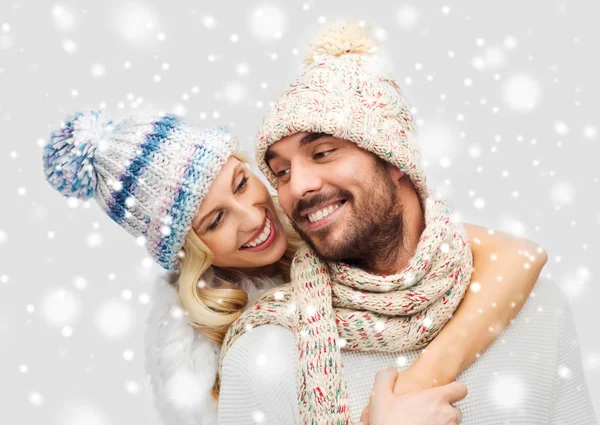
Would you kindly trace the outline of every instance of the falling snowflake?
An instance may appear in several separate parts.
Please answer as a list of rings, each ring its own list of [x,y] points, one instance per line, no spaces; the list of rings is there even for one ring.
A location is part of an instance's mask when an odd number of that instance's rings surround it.
[[[42,315],[48,324],[52,326],[62,327],[68,324],[72,324],[78,318],[81,308],[81,303],[78,297],[69,291],[62,289],[57,289],[49,291],[45,294],[41,302],[41,309]]]
[[[93,233],[88,234],[86,238],[86,242],[89,247],[93,248],[97,247],[101,245],[103,241],[102,235],[96,232],[91,232]]]
[[[78,18],[76,12],[72,9],[60,4],[56,4],[52,7],[51,12],[52,18],[56,28],[62,31],[72,31],[76,29],[79,25]]]
[[[571,377],[571,370],[566,366],[562,365],[558,368],[557,372],[560,377],[564,379],[567,379]]]
[[[592,140],[596,138],[597,136],[597,128],[591,125],[587,125],[583,130],[583,137],[587,139],[588,140]]]
[[[532,76],[528,74],[517,74],[508,78],[505,82],[502,88],[502,97],[505,104],[514,111],[520,113],[529,112],[538,106],[541,94],[541,88],[539,82]]]
[[[565,135],[567,134],[569,130],[567,124],[566,124],[562,121],[555,121],[554,126],[555,131],[560,135]]]
[[[137,3],[123,3],[117,6],[114,10],[110,21],[114,28],[115,32],[127,42],[136,47],[145,47],[151,45],[156,38],[156,34],[161,26],[159,15],[150,5],[141,2]]]
[[[63,50],[68,53],[72,54],[76,53],[78,49],[77,45],[73,40],[69,39],[65,39],[62,44]]]
[[[512,50],[516,48],[518,44],[518,40],[513,36],[506,36],[503,43],[505,48],[508,50]]]
[[[96,313],[95,318],[95,323],[98,329],[106,338],[113,339],[119,338],[125,336],[133,329],[135,318],[135,314],[132,308],[127,304],[120,300],[112,300],[102,304]]]
[[[522,379],[516,376],[500,376],[502,377],[497,377],[491,381],[491,398],[495,405],[502,408],[515,408],[520,406],[525,401],[526,395],[526,391],[524,383]]]
[[[216,26],[217,22],[215,18],[211,15],[207,15],[202,18],[202,21],[204,25],[207,29],[212,29]]]
[[[419,10],[411,4],[405,4],[398,9],[396,13],[396,18],[399,25],[403,30],[411,31],[417,27],[420,16]]]
[[[253,418],[256,423],[260,423],[264,422],[265,418],[265,414],[263,412],[259,411],[254,411],[252,417],[253,415]]]
[[[256,359],[256,364],[260,366],[263,366],[268,363],[267,362],[268,360],[266,356],[261,354],[262,355],[258,355]]]
[[[38,392],[31,392],[28,397],[31,404],[32,404],[37,407],[41,406],[42,405],[44,401],[44,397]]]
[[[404,356],[399,356],[396,360],[396,366],[400,368],[406,367],[408,363],[408,359]]]
[[[201,404],[212,386],[210,380],[203,379],[191,370],[179,369],[175,373],[165,384],[166,392],[167,397],[176,408],[189,408]]]
[[[251,34],[258,40],[264,42],[270,42],[282,38],[287,29],[287,18],[283,11],[276,5],[263,4],[251,12],[250,11],[248,24]]]
[[[138,394],[140,390],[140,386],[137,382],[133,381],[126,381],[124,385],[127,392],[131,393],[132,394]]]
[[[550,192],[551,199],[555,205],[560,206],[565,206],[573,202],[575,195],[575,191],[573,187],[570,183],[564,182],[560,182],[553,186]]]
[[[456,156],[458,148],[458,144],[454,136],[452,129],[444,122],[430,122],[423,126],[419,131],[419,143],[423,157],[431,161],[440,161],[442,166]]]
[[[238,82],[230,82],[225,85],[224,90],[224,96],[227,102],[232,105],[239,104],[246,98],[247,94],[247,89],[242,83]]]
[[[97,63],[91,67],[91,73],[94,78],[100,78],[104,76],[105,74],[105,66],[101,64]]]
[[[86,289],[88,285],[88,283],[86,279],[80,276],[76,276],[73,280],[73,284],[77,289],[82,290]]]
[[[73,401],[69,401],[65,407],[58,413],[59,417],[57,422],[63,425],[110,425],[112,422],[106,413],[100,409],[85,402]]]

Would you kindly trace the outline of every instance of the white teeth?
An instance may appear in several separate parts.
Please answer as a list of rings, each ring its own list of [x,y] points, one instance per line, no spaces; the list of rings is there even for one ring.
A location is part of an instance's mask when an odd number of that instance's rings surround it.
[[[264,228],[262,233],[255,239],[249,243],[242,246],[244,248],[249,248],[254,247],[262,243],[270,236],[271,230],[271,222],[269,218],[266,218],[266,223],[265,228]]]
[[[320,210],[314,213],[309,214],[308,217],[310,222],[313,223],[320,220],[329,215],[334,211],[339,208],[342,204],[338,203],[339,204],[331,205]]]

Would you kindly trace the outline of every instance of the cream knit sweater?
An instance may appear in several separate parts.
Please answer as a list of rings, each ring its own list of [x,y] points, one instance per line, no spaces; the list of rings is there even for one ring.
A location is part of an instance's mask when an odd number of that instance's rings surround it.
[[[569,308],[554,281],[539,280],[529,299],[514,321],[476,362],[459,376],[458,380],[466,384],[469,390],[468,397],[456,405],[463,411],[463,424],[528,424],[565,424],[580,425],[597,424],[583,374],[577,337]],[[297,352],[293,332],[270,324],[253,329],[235,342],[225,357],[218,411],[218,425],[260,424],[265,425],[286,425],[299,424],[298,404],[296,394],[296,372]],[[350,398],[351,415],[356,421],[367,402],[376,371],[396,364],[410,365],[416,358],[419,352],[407,352],[395,354],[374,354],[344,351],[342,355]]]

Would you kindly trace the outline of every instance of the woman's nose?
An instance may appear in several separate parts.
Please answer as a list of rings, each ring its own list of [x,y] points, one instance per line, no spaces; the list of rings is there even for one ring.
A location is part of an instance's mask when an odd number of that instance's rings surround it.
[[[264,208],[258,207],[254,205],[239,203],[237,208],[239,216],[240,229],[244,232],[254,232],[261,228],[264,222],[265,214]]]

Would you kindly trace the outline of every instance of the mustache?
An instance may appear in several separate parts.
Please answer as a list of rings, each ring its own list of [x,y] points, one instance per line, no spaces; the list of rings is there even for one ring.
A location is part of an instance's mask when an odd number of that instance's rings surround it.
[[[298,201],[292,211],[292,215],[291,217],[294,222],[300,222],[305,218],[299,213],[302,211],[308,209],[313,208],[321,204],[329,202],[333,200],[342,198],[350,202],[354,198],[351,192],[343,189],[338,189],[326,194],[319,193],[308,199],[302,199]]]

